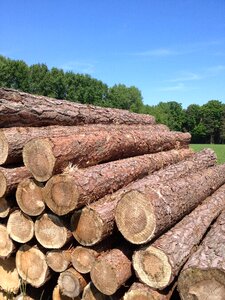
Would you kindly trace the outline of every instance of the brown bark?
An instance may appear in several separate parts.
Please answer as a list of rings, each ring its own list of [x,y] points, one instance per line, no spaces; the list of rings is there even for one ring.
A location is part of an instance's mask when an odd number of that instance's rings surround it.
[[[116,130],[111,132],[101,131],[79,134],[75,136],[52,138],[41,138],[33,139],[24,146],[23,151],[23,160],[25,165],[31,172],[36,180],[41,181],[46,181],[54,174],[63,170],[71,163],[75,164],[80,167],[86,167],[100,163],[123,158],[151,153],[157,152],[165,150],[178,149],[187,147],[191,137],[189,133],[171,132],[151,132],[140,130],[130,130],[125,133],[123,130]]]
[[[143,115],[119,109],[105,108],[89,105],[74,103],[64,100],[58,100],[42,96],[33,95],[6,88],[0,88],[0,102],[1,106],[0,113],[0,127],[27,126],[66,125],[91,124],[103,123],[106,124],[112,123],[117,124],[155,124],[155,117],[148,115]]]
[[[159,182],[165,182],[173,179],[175,180],[182,176],[206,168],[215,164],[216,160],[215,154],[211,149],[206,149],[195,154],[191,157],[174,165],[171,165],[154,173],[154,175],[151,175],[136,182],[130,184],[126,187],[117,191],[111,195],[108,195],[97,201],[87,206],[83,209],[79,211],[75,211],[71,220],[73,234],[76,240],[81,244],[85,246],[90,246],[95,244],[112,234],[114,226],[115,214],[116,205],[125,193],[136,188],[141,184],[144,184],[153,186]],[[87,228],[86,224],[90,224]]]
[[[3,218],[7,217],[9,215],[10,211],[10,206],[9,201],[8,201],[4,198],[0,198],[0,219]]]
[[[12,240],[13,240],[20,243],[25,243],[29,241],[33,238],[34,234],[34,224],[31,218],[26,215],[19,210],[14,210],[10,215],[7,222],[7,231]]]
[[[223,211],[205,237],[202,243],[197,250],[189,259],[182,270],[178,280],[178,289],[182,299],[186,300],[223,300],[225,293],[225,253],[224,249],[225,241],[225,211]]]
[[[185,262],[192,253],[197,245],[198,245],[212,222],[219,214],[224,207],[225,209],[225,185],[222,185],[212,196],[207,198],[204,202],[167,232],[156,240],[155,242],[137,251],[133,257],[133,266],[139,279],[151,287],[157,289],[163,289],[171,283],[178,274]]]
[[[58,215],[64,215],[75,209],[95,201],[100,198],[119,189],[133,181],[168,165],[179,161],[192,155],[193,152],[189,149],[183,149],[179,150],[169,150],[171,151],[143,155],[106,163],[84,169],[70,168],[64,174],[53,176],[47,183],[44,190],[44,194],[45,202],[52,211]]]
[[[34,138],[43,137],[41,138],[55,137],[75,135],[86,132],[105,131],[113,131],[119,129],[125,131],[132,129],[136,129],[153,132],[156,131],[169,131],[169,128],[166,126],[161,124],[155,125],[110,125],[96,124],[94,125],[72,126],[58,126],[36,127],[18,127],[4,128],[0,129],[0,164],[13,164],[17,163],[22,162],[22,150],[25,144]]]
[[[106,295],[112,295],[130,278],[132,274],[131,269],[131,262],[121,249],[113,249],[112,250],[98,257],[95,262],[92,268],[90,273],[92,282],[99,291]]]
[[[52,296],[52,300],[71,300],[71,297],[66,297],[68,296],[62,295],[62,293],[60,291],[58,284],[54,289],[53,292]],[[78,296],[78,297],[72,299],[75,300],[80,300],[82,299]]]
[[[144,284],[136,282],[134,283],[133,283],[128,292],[124,295],[123,300],[170,300],[172,296],[174,290],[176,286],[176,284],[174,284],[167,290],[161,291],[157,291],[152,289],[148,286]]]
[[[35,228],[35,236],[38,242],[44,247],[48,249],[58,249],[62,247],[69,241],[72,236],[71,232],[66,228],[60,218],[52,214],[48,214],[46,213],[42,215],[35,221],[34,230]]]
[[[7,169],[7,168],[0,167],[0,197],[3,197],[8,194],[14,191],[16,191],[15,190],[17,186],[20,181],[31,176],[31,174],[27,169],[26,167],[10,168]]]
[[[56,250],[48,251],[46,254],[46,261],[49,267],[55,272],[61,272],[65,271],[68,268],[71,263],[71,256],[72,248],[71,250],[67,249],[69,250]]]
[[[14,244],[10,237],[9,236],[6,226],[0,224],[0,258],[6,258],[10,256],[14,250]]]
[[[78,297],[81,292],[82,292],[84,288],[87,284],[87,282],[84,276],[79,273],[73,268],[70,268],[65,271],[61,273],[58,279],[58,284],[61,294],[72,298],[77,297]]]
[[[45,257],[45,256],[36,245],[32,247],[26,244],[23,244],[19,249],[16,254],[16,267],[19,274],[22,279],[34,287],[38,288],[44,284],[50,277],[49,269],[46,262]]]
[[[16,197],[17,203],[21,210],[25,213],[30,216],[37,216],[41,214],[44,210],[45,208],[45,204],[43,196],[43,184],[37,182],[31,178],[28,178],[23,180],[18,184],[16,192]]]
[[[20,281],[18,273],[16,267],[15,262],[15,258],[13,257],[11,257],[7,259],[0,259],[0,286],[3,291],[10,293],[17,294],[19,290],[20,286]]]

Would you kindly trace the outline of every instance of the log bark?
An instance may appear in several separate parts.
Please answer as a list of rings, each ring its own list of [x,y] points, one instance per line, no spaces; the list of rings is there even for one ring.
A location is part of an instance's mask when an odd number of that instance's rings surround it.
[[[43,138],[65,136],[76,135],[82,133],[88,132],[103,131],[109,131],[109,132],[120,129],[126,132],[131,129],[136,129],[153,132],[156,131],[169,131],[168,127],[162,124],[154,125],[115,125],[110,125],[97,124],[93,125],[73,126],[58,126],[36,127],[18,127],[4,128],[0,129],[0,164],[17,164],[22,162],[22,150],[25,144],[34,138],[42,137]]]
[[[27,169],[26,167],[10,168],[7,169],[7,168],[0,167],[0,198],[5,196],[6,195],[15,191],[18,184],[22,180],[31,176],[31,174]]]
[[[137,275],[140,280],[155,289],[164,289],[175,279],[185,262],[198,245],[211,224],[216,218],[225,206],[225,185],[222,185],[212,196],[207,198],[204,202],[163,235],[160,237],[153,243],[137,251],[133,256],[133,266]]]
[[[86,285],[87,285],[87,281],[84,276],[79,273],[73,268],[70,268],[65,271],[61,273],[58,279],[58,284],[61,294],[72,298],[76,297],[80,296],[79,295],[83,290]]]
[[[192,155],[194,153],[189,149],[183,149],[179,150],[170,150],[170,151],[133,157],[94,166],[86,169],[68,168],[67,172],[63,174],[53,176],[47,183],[44,190],[44,194],[45,202],[50,209],[57,215],[64,215],[75,209],[91,203],[102,197],[119,189],[133,181],[139,178],[141,178],[157,170],[166,166],[177,162]]]
[[[30,246],[26,244],[23,244],[19,249],[16,254],[16,267],[19,274],[22,279],[34,287],[38,288],[42,286],[50,277],[49,269],[45,259],[45,256],[43,252],[36,246]]]
[[[11,257],[7,259],[0,259],[0,284],[1,290],[2,290],[9,293],[17,294],[19,290],[20,286],[20,281],[18,273],[16,267],[15,262],[15,258],[13,257]]]
[[[10,211],[10,207],[11,209],[9,202],[10,201],[8,201],[4,198],[0,198],[0,220],[1,218],[5,218],[9,215]]]
[[[13,242],[9,236],[6,226],[0,224],[0,258],[7,258],[11,255],[15,248]]]
[[[189,213],[207,197],[213,193],[218,188],[225,183],[225,163],[196,173],[192,173],[183,178],[178,179],[156,184],[152,187],[148,185],[148,180],[147,178],[145,184],[141,183],[138,187],[125,194],[117,205],[115,216],[116,223],[119,230],[127,240],[135,244],[142,244],[148,242],[159,235],[179,221],[185,215]]]
[[[19,210],[18,209],[14,211],[10,214],[10,215],[7,222],[7,231],[11,239],[17,242],[21,243],[25,243],[29,241],[33,238],[34,234],[34,223],[32,219],[28,216],[23,213]]]
[[[35,232],[35,236],[38,242],[44,247],[48,249],[58,249],[62,247],[71,239],[72,235],[70,231],[66,228],[64,224],[60,219],[60,218],[52,214],[48,214],[46,213],[42,215],[35,221],[34,228]]]
[[[104,254],[97,258],[92,268],[90,273],[92,281],[96,288],[104,294],[109,296],[114,294],[132,275],[131,268],[131,262],[128,258],[126,252],[119,249],[112,249],[112,250]]]
[[[66,297],[68,296],[62,295],[62,293],[60,291],[58,284],[54,289],[53,292],[52,296],[52,300],[71,300],[71,297]],[[75,300],[80,300],[82,299],[78,296],[78,297],[72,299]]]
[[[38,216],[43,212],[45,208],[45,204],[43,196],[43,184],[37,182],[31,178],[28,178],[23,180],[18,184],[16,192],[16,197],[17,203],[20,209],[25,213],[30,216]]]
[[[95,244],[112,234],[114,228],[115,214],[115,210],[118,203],[125,193],[136,188],[141,184],[145,184],[147,181],[147,185],[151,185],[153,186],[159,182],[165,182],[173,179],[175,180],[182,176],[212,166],[216,163],[216,157],[214,152],[210,149],[206,149],[195,154],[191,157],[174,165],[171,165],[154,173],[154,175],[151,175],[136,182],[130,184],[126,187],[117,191],[111,195],[107,195],[96,202],[92,203],[79,211],[75,211],[71,219],[72,231],[75,238],[78,242],[84,246],[90,246]],[[86,224],[90,224],[87,228]]]
[[[48,251],[46,254],[46,261],[49,267],[55,272],[61,272],[65,271],[68,268],[71,263],[71,256],[72,248],[71,250],[67,249],[69,250],[56,250]]]
[[[225,211],[223,211],[205,237],[202,243],[197,250],[189,259],[185,265],[178,279],[178,289],[182,299],[195,300],[195,299],[202,300],[223,300],[225,293],[225,267],[224,263],[225,259],[225,253],[224,249],[225,241]]]
[[[80,167],[88,167],[103,162],[134,156],[158,152],[161,151],[174,149],[187,148],[191,137],[189,133],[171,132],[149,132],[141,130],[130,130],[125,133],[123,130],[116,130],[111,132],[101,131],[90,133],[85,133],[74,136],[51,138],[37,138],[32,140],[25,145],[23,149],[23,159],[25,166],[29,169],[36,180],[41,181],[46,181],[53,175],[62,171],[71,163],[75,164]]]

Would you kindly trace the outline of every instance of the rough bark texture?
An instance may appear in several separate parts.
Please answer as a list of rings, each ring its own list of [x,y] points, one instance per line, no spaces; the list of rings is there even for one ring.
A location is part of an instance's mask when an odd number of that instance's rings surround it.
[[[185,265],[178,279],[178,288],[182,299],[186,300],[223,300],[225,293],[225,230],[225,211],[223,211],[216,221],[211,229],[207,234],[202,243],[194,254],[190,258]]]
[[[48,265],[53,271],[58,272],[62,272],[66,270],[71,263],[71,254],[72,250],[51,250],[53,251],[48,251],[46,254],[46,261]]]
[[[0,167],[0,198],[14,191],[15,191],[16,188],[19,182],[26,178],[30,177],[32,175],[31,174],[27,169],[26,167],[10,168],[7,169],[7,168]]]
[[[25,165],[31,172],[36,180],[41,181],[46,181],[54,174],[63,170],[71,163],[75,164],[80,167],[86,167],[97,164],[101,162],[106,162],[112,160],[162,151],[174,149],[187,148],[191,137],[189,133],[171,132],[151,132],[140,130],[130,130],[125,133],[123,130],[117,130],[110,132],[102,131],[98,131],[91,133],[85,133],[74,136],[41,139],[41,138],[33,139],[24,146],[23,151],[23,160]]]
[[[131,269],[131,262],[121,249],[113,249],[108,252],[104,254],[97,258],[92,269],[90,273],[92,282],[96,287],[101,292],[106,295],[112,295],[132,276]]]
[[[34,138],[42,137],[43,138],[64,136],[75,135],[85,132],[92,132],[101,130],[104,131],[112,131],[120,129],[125,132],[130,129],[136,129],[153,132],[156,131],[169,131],[169,128],[166,126],[161,124],[155,125],[144,125],[146,126],[138,125],[110,125],[96,124],[94,125],[72,126],[58,126],[36,127],[18,127],[4,128],[0,129],[0,164],[9,164],[22,162],[22,150],[25,144]]]
[[[195,249],[195,248],[200,242],[212,222],[219,214],[224,207],[225,209],[225,185],[222,185],[212,196],[207,198],[204,202],[167,232],[156,240],[155,242],[137,251],[133,257],[133,266],[139,279],[143,282],[156,289],[163,289],[171,283],[177,275],[185,262]]]
[[[77,297],[78,297],[81,292],[82,292],[84,288],[87,284],[87,282],[85,278],[73,268],[70,268],[65,271],[61,273],[58,279],[58,284],[61,294],[67,296],[72,298]]]
[[[168,290],[162,291],[157,291],[152,289],[148,286],[144,284],[136,282],[134,283],[133,283],[128,292],[124,295],[123,300],[170,300],[172,296],[174,289],[176,286],[174,283]]]
[[[44,284],[49,278],[50,273],[45,259],[45,255],[39,250],[37,246],[32,247],[26,244],[23,244],[19,249],[16,254],[16,267],[19,274],[22,279],[26,282],[30,284],[34,287],[38,288]]]
[[[142,115],[119,109],[105,108],[89,105],[84,105],[63,100],[58,100],[46,97],[33,95],[6,88],[0,88],[0,127],[27,126],[66,125],[91,124],[102,123],[107,124],[111,123],[118,124],[155,124],[155,117],[148,115]]]
[[[43,196],[43,184],[37,182],[31,178],[28,178],[23,180],[18,184],[16,192],[16,197],[17,203],[21,210],[28,215],[33,216],[37,216],[41,214],[44,210],[45,208],[45,204]]]
[[[97,201],[89,205],[82,210],[75,212],[72,217],[71,222],[73,234],[76,240],[81,244],[85,246],[90,246],[95,244],[112,234],[114,226],[115,214],[116,206],[125,193],[136,188],[141,184],[144,184],[153,186],[158,183],[174,179],[175,180],[184,175],[212,166],[216,163],[216,157],[214,152],[208,148],[203,151],[196,153],[191,157],[185,160],[158,171],[152,175],[130,184],[124,188],[119,190],[111,195],[108,195]],[[87,228],[86,224],[90,224]]]
[[[19,276],[18,274],[15,263],[15,258],[13,257],[11,257],[7,259],[0,259],[0,286],[1,290],[4,290],[5,292],[17,294],[18,290],[19,292],[20,284]],[[7,299],[9,298],[4,298]]]
[[[64,225],[60,218],[52,214],[49,214],[45,213],[36,220],[35,223],[34,227],[35,231],[35,236],[38,242],[44,247],[48,249],[58,249],[62,247],[68,242],[72,235],[69,231]]]
[[[119,189],[133,181],[168,165],[175,163],[192,155],[194,153],[189,149],[183,149],[179,150],[170,150],[170,151],[144,155],[106,163],[84,169],[72,168],[68,169],[66,173],[59,175],[53,176],[47,183],[44,190],[44,194],[45,202],[52,211],[58,215],[63,215],[75,209],[93,202],[102,197]]]
[[[9,201],[8,201],[4,198],[0,198],[0,219],[3,218],[7,217],[9,215],[10,211],[10,206]]]
[[[9,236],[6,226],[0,224],[0,258],[6,258],[10,256],[14,250],[15,247],[14,246],[13,242]]]
[[[158,236],[164,231],[172,226],[182,218],[186,214],[187,214],[222,185],[225,183],[225,163],[196,173],[192,173],[182,178],[165,182],[161,182],[152,186],[148,186],[148,178],[144,185],[142,182],[138,187],[125,194],[117,205],[115,218],[118,229],[127,240],[135,244],[141,244],[149,241]]]
[[[71,300],[71,297],[66,297],[68,296],[62,295],[62,293],[60,291],[58,284],[54,289],[53,292],[52,296],[52,300]],[[78,297],[72,299],[75,300],[80,300],[82,299],[78,296]]]

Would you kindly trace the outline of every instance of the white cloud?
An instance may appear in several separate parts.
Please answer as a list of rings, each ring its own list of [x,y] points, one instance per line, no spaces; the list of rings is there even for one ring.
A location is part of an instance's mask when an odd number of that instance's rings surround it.
[[[68,71],[74,71],[74,72],[90,74],[94,73],[95,69],[95,68],[94,64],[80,61],[70,61],[66,63],[65,63],[60,66],[63,70]]]
[[[134,55],[141,56],[167,56],[179,54],[173,50],[172,50],[168,48],[157,48],[159,49],[154,49],[146,51],[134,53]]]
[[[196,73],[188,72],[184,72],[178,77],[173,79],[167,80],[170,82],[174,82],[189,81],[193,81],[202,79],[202,75]]]
[[[178,91],[183,90],[185,89],[185,85],[182,83],[178,83],[178,84],[170,86],[160,88],[159,91],[167,92],[170,91]]]

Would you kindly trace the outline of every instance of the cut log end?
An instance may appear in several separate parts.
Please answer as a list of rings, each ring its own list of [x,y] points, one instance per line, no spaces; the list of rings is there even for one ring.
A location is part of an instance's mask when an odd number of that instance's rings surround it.
[[[30,141],[24,146],[23,151],[23,160],[25,165],[30,171],[33,175],[36,180],[42,182],[44,182],[48,180],[52,175],[55,164],[55,158],[52,152],[52,146],[50,142],[46,139],[41,138],[37,138]]]
[[[8,216],[10,211],[10,206],[8,202],[5,198],[0,198],[0,218],[4,218]]]
[[[208,300],[206,299],[215,300],[223,300],[225,293],[225,273],[217,269],[211,269],[207,270],[190,268],[183,271],[180,276],[178,282],[178,286],[179,292],[182,297],[182,299],[187,300]]]
[[[8,234],[7,229],[5,226],[0,224],[0,258],[7,258],[12,253],[14,249],[14,245]]]
[[[83,274],[89,273],[90,272],[93,265],[98,254],[95,250],[88,248],[83,247],[81,246],[77,246],[73,251],[71,254],[71,259],[73,267],[79,272]]]
[[[6,192],[7,188],[7,181],[3,173],[3,172],[0,171],[0,198],[4,196]]]
[[[59,287],[58,285],[54,288],[52,296],[52,300],[71,300],[71,297],[66,297],[68,296],[62,295],[62,293],[60,291]],[[73,298],[73,300],[81,300],[81,298],[79,297],[75,297],[77,298]]]
[[[5,292],[17,294],[18,290],[19,292],[20,284],[19,276],[18,274],[15,263],[15,258],[13,257],[11,257],[7,259],[0,259],[0,285],[1,289],[5,291]],[[9,298],[4,298],[7,299]],[[1,300],[1,296],[0,298]]]
[[[42,188],[34,182],[34,180],[29,178],[24,180],[19,183],[17,189],[16,194],[16,198],[18,205],[23,212],[31,216],[37,216],[41,214],[44,210],[45,208],[45,204],[43,200]]]
[[[155,300],[155,296],[154,299],[151,294],[152,293],[146,292],[148,291],[138,290],[134,290],[129,292],[124,295],[123,300]]]
[[[21,243],[25,243],[29,241],[33,238],[34,234],[34,224],[31,218],[22,213],[20,210],[16,210],[10,214],[7,224],[7,230],[11,238],[15,241]]]
[[[72,177],[68,175],[56,175],[51,178],[47,183],[44,189],[44,193],[45,201],[47,205],[52,211],[58,215],[64,215],[75,209],[77,205],[79,196],[76,186]]]
[[[90,210],[85,210],[81,211],[75,211],[71,219],[71,223],[72,233],[75,238],[81,245],[86,246],[91,246],[102,240],[101,239],[103,230],[103,223],[101,219],[94,211]],[[89,226],[86,225],[89,224]]]
[[[82,296],[82,300],[106,300],[110,298],[108,296],[103,294],[99,291],[97,289],[93,284],[91,281],[84,289]]]
[[[0,165],[4,164],[6,162],[8,155],[9,148],[7,139],[6,138],[3,132],[1,130],[0,132]]]
[[[148,242],[152,237],[154,233],[156,223],[155,218],[152,207],[148,198],[147,200],[144,195],[139,192],[135,191],[130,192],[126,193],[118,204],[116,209],[116,213],[115,217],[117,226],[120,231],[125,238],[132,243],[136,244],[140,244]],[[152,197],[157,197],[154,192]]]
[[[136,252],[133,256],[133,263],[135,271],[138,277],[142,282],[155,289],[163,289],[169,284],[171,276],[172,271],[171,266],[166,255],[160,250],[156,248],[150,246],[145,250],[141,250]]]
[[[71,258],[68,252],[66,251],[55,250],[48,252],[46,255],[46,260],[48,265],[53,271],[58,272],[62,272],[66,270],[70,264]]]

